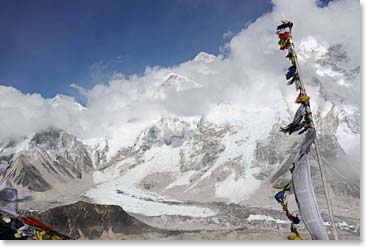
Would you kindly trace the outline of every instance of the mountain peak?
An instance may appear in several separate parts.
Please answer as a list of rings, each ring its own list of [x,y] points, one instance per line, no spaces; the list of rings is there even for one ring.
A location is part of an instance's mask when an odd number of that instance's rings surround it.
[[[75,98],[61,94],[57,94],[56,96],[52,98],[47,100],[53,107],[57,108],[61,106],[72,106],[70,107],[80,111],[85,109],[85,107],[84,107],[75,100]]]
[[[199,83],[189,78],[179,74],[172,72],[170,72],[165,78],[163,82],[160,84],[156,85],[157,89],[155,95],[163,99],[167,96],[168,91],[171,92],[180,92],[188,90],[202,87],[203,86]]]
[[[39,145],[48,147],[53,148],[57,147],[61,141],[62,136],[64,132],[63,130],[55,128],[50,128],[46,130],[35,134],[32,138],[30,142],[31,143],[34,145]]]
[[[199,52],[195,57],[193,60],[195,62],[200,62],[209,63],[213,62],[216,58],[216,56],[215,55],[204,52]]]
[[[315,60],[322,58],[328,51],[327,48],[328,47],[317,40],[317,39],[311,36],[306,37],[308,38],[303,39],[298,47],[297,52],[297,53],[299,60],[306,60],[314,56]]]
[[[198,88],[202,86],[198,83],[192,80],[191,79],[176,75],[172,75],[161,85],[165,88],[174,88],[177,92],[181,91],[185,91],[194,88]]]

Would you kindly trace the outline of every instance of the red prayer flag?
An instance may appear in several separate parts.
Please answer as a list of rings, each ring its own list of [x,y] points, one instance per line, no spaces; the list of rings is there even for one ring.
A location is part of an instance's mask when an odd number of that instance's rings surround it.
[[[279,35],[279,39],[283,39],[289,37],[290,36],[290,32],[286,32],[284,33],[280,33]]]
[[[27,216],[25,217],[21,216],[22,219],[25,224],[35,227],[45,230],[53,231],[54,229],[54,228],[43,223],[37,219],[31,216]]]

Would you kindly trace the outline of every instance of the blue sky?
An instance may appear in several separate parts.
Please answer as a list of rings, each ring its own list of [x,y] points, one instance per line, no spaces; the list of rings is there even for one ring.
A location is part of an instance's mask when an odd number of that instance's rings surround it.
[[[45,0],[0,0],[0,26],[1,34],[0,57],[0,85],[14,86],[25,93],[40,93],[46,97],[53,97],[57,92],[72,95],[76,93],[69,85],[75,83],[90,89],[95,83],[106,83],[109,76],[116,71],[127,74],[142,73],[145,67],[154,65],[171,66],[192,58],[200,51],[218,54],[221,46],[227,41],[222,35],[229,32],[236,33],[248,23],[265,13],[271,11],[272,5],[269,0],[104,0],[65,0],[61,1]]]

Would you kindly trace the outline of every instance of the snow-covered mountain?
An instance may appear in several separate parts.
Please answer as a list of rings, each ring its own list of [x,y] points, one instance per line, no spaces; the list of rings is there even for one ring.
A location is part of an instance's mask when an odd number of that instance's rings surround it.
[[[180,239],[286,239],[289,233],[289,222],[281,207],[273,198],[277,191],[272,185],[283,185],[291,180],[290,170],[304,136],[295,134],[289,135],[279,132],[280,128],[290,123],[298,107],[295,100],[299,92],[293,85],[287,85],[285,74],[291,64],[285,57],[287,51],[280,51],[274,28],[280,19],[288,18],[294,23],[292,34],[302,79],[311,98],[310,102],[323,164],[340,239],[359,238],[361,161],[360,142],[361,125],[360,16],[360,1],[332,1],[322,5],[320,1],[300,0],[296,1],[272,0],[270,10],[248,23],[237,33],[228,32],[214,42],[224,42],[216,55],[200,52],[189,60],[167,66],[150,65],[137,74],[125,74],[110,68],[109,63],[103,64],[102,72],[115,73],[109,78],[97,74],[94,85],[78,82],[72,84],[83,104],[73,97],[59,94],[52,98],[46,98],[40,94],[25,92],[11,86],[0,85],[0,164],[6,171],[0,175],[0,180],[9,180],[18,190],[20,210],[35,212],[50,209],[38,214],[80,238],[124,238],[126,231],[119,220],[133,222],[136,227],[128,229],[141,233],[140,224],[128,217],[119,218],[121,211],[115,205],[121,206],[128,214],[151,226],[169,230]],[[310,154],[312,182],[322,218],[328,234],[332,235],[322,182],[313,145]],[[290,212],[299,215],[295,198],[291,191],[288,198]],[[306,227],[301,223],[298,228],[302,236],[308,237]],[[91,73],[100,72],[100,66],[91,66]],[[187,232],[177,236],[178,231]]]
[[[154,98],[158,98],[162,100],[166,98],[166,96],[173,93],[186,91],[189,90],[196,89],[201,87],[203,86],[193,80],[184,76],[174,73],[170,72],[163,81],[160,81],[155,84],[153,89],[151,89]]]
[[[128,199],[119,197],[117,193],[136,194],[148,193],[163,200],[172,199],[180,201],[198,201],[203,202],[222,201],[240,203],[247,203],[266,183],[289,178],[287,158],[296,152],[302,137],[297,135],[289,137],[279,132],[279,127],[287,123],[293,116],[296,105],[291,102],[297,94],[280,89],[277,108],[260,107],[255,108],[230,102],[216,104],[206,115],[188,119],[176,116],[165,116],[156,123],[141,131],[134,144],[117,152],[96,176],[101,184],[85,195],[101,202],[107,198],[102,195],[117,199],[111,203],[129,204]],[[311,68],[317,71],[316,76],[311,79],[308,88],[312,97],[311,101],[327,173],[335,195],[359,197],[359,164],[358,159],[360,131],[359,126],[359,106],[346,99],[354,92],[343,84],[329,85],[344,79],[354,80],[360,75],[357,69],[347,70],[349,61],[341,45],[322,45],[312,38],[307,38],[300,45],[300,56],[306,71]],[[316,190],[319,194],[323,193],[314,152],[312,163]],[[106,192],[112,188],[116,188],[116,192]],[[344,62],[339,59],[343,53]],[[338,94],[342,90],[346,94]],[[345,71],[340,75],[335,73]],[[102,192],[98,193],[99,187]]]
[[[279,127],[286,124],[293,117],[296,107],[292,102],[297,93],[282,86],[272,94],[272,106],[261,102],[261,97],[258,105],[253,103],[249,105],[229,100],[212,104],[210,109],[205,113],[192,116],[183,116],[167,113],[161,116],[160,120],[143,124],[137,118],[133,123],[139,128],[132,144],[126,145],[123,136],[111,150],[110,140],[103,137],[92,139],[80,139],[64,130],[51,128],[28,137],[2,141],[0,149],[0,159],[10,163],[10,168],[3,176],[9,179],[21,190],[24,196],[30,194],[36,200],[47,202],[56,201],[61,205],[63,199],[57,199],[69,194],[70,189],[81,183],[75,193],[96,202],[124,205],[124,209],[131,212],[150,215],[169,214],[196,215],[212,215],[216,213],[205,208],[182,206],[183,202],[227,202],[247,204],[261,191],[267,186],[266,198],[272,201],[271,182],[287,180],[289,165],[287,160],[291,154],[297,152],[297,146],[302,140],[301,136],[288,136],[279,132]],[[359,80],[359,69],[352,64],[342,46],[335,44],[322,44],[313,38],[307,38],[299,45],[299,56],[306,74],[310,71],[316,71],[313,77],[308,77],[307,89],[311,97],[311,102],[327,173],[335,195],[359,197],[359,168],[360,109],[358,99],[348,100],[355,91],[349,84]],[[192,78],[188,75],[167,70],[160,78],[156,78],[149,91],[151,99],[163,101],[169,96],[188,91],[204,90],[199,76]],[[71,98],[58,95],[49,101],[53,107],[57,108],[65,104],[76,111],[83,112],[89,109],[78,104]],[[206,53],[200,53],[192,61],[206,68],[203,74],[208,72],[207,65],[213,63],[217,57]],[[313,167],[316,190],[322,194],[316,164],[313,158]],[[134,103],[127,105],[133,110],[140,98],[136,96]],[[49,194],[56,195],[48,198]],[[43,192],[42,196],[36,192]]]
[[[1,176],[11,182],[18,189],[19,197],[25,204],[30,203],[28,207],[49,207],[53,204],[55,205],[68,203],[70,198],[74,199],[79,197],[80,193],[94,186],[92,175],[95,169],[90,149],[74,136],[60,129],[51,128],[36,134],[30,138],[12,140],[1,144],[0,151],[0,160],[7,162],[11,165]]]
[[[49,102],[51,106],[55,108],[59,108],[60,106],[64,106],[66,105],[67,107],[77,111],[81,111],[87,109],[80,104],[72,97],[64,95],[59,94],[54,97],[50,99],[47,100],[47,102]]]
[[[73,136],[61,130],[55,129],[50,129],[44,132],[38,133],[30,139],[24,139],[18,143],[14,141],[9,142],[1,149],[4,159],[7,153],[10,159],[11,167],[3,175],[17,185],[28,189],[32,191],[45,191],[50,189],[57,184],[67,183],[68,180],[80,179],[84,176],[92,174],[93,169],[93,163],[89,153],[85,146]]]
[[[204,52],[201,52],[196,55],[196,56],[193,60],[194,62],[199,63],[213,63],[211,62],[215,61],[216,57],[215,55]]]

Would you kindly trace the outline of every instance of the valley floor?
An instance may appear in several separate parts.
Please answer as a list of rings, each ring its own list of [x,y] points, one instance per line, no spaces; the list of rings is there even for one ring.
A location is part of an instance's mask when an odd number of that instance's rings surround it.
[[[199,218],[184,216],[168,216],[168,215],[152,217],[134,214],[131,215],[143,222],[154,227],[171,231],[177,231],[177,236],[171,236],[167,239],[191,239],[246,240],[286,240],[290,232],[290,223],[282,211],[275,210],[258,207],[243,206],[232,204],[228,205],[220,203],[200,205],[203,207],[209,208],[218,213],[214,216]],[[338,230],[339,240],[360,240],[359,219],[337,216],[336,219]],[[305,240],[311,240],[303,224],[301,223],[298,228],[301,235]],[[325,223],[330,239],[333,239],[331,228],[327,221]]]
[[[105,220],[103,215],[101,220],[106,222],[94,222],[92,227],[83,224],[84,219],[82,214],[86,213],[80,208],[76,208],[74,215],[67,215],[68,211],[63,211],[66,217],[82,217],[75,226],[68,226],[64,229],[77,228],[84,228],[88,233],[93,227],[98,227],[102,224],[107,225],[107,229],[102,229],[98,239],[127,239],[196,240],[204,239],[217,240],[286,240],[290,232],[290,223],[281,208],[275,201],[271,192],[269,192],[270,184],[265,184],[259,188],[258,193],[254,194],[251,201],[247,204],[239,204],[219,202],[204,203],[196,202],[184,202],[158,196],[154,193],[138,193],[133,187],[126,191],[114,190],[109,187],[102,191],[94,191],[95,198],[87,197],[85,193],[80,197],[80,193],[86,188],[69,184],[70,193],[67,197],[58,195],[57,190],[43,198],[41,193],[32,193],[33,197],[23,201],[19,204],[21,210],[35,210],[40,212],[81,200],[91,203],[95,209],[100,205],[118,205],[131,216],[155,230],[148,232],[127,235],[113,229],[114,219]],[[360,198],[333,197],[335,216],[340,240],[360,240]],[[301,235],[306,240],[310,238],[302,222],[298,228]],[[327,212],[324,201],[319,201],[323,219],[328,219]],[[296,210],[294,198],[291,198],[290,210],[295,214]],[[329,222],[324,222],[331,240],[333,238]],[[87,180],[84,184],[90,187],[91,181]],[[77,239],[89,239],[81,236]]]

